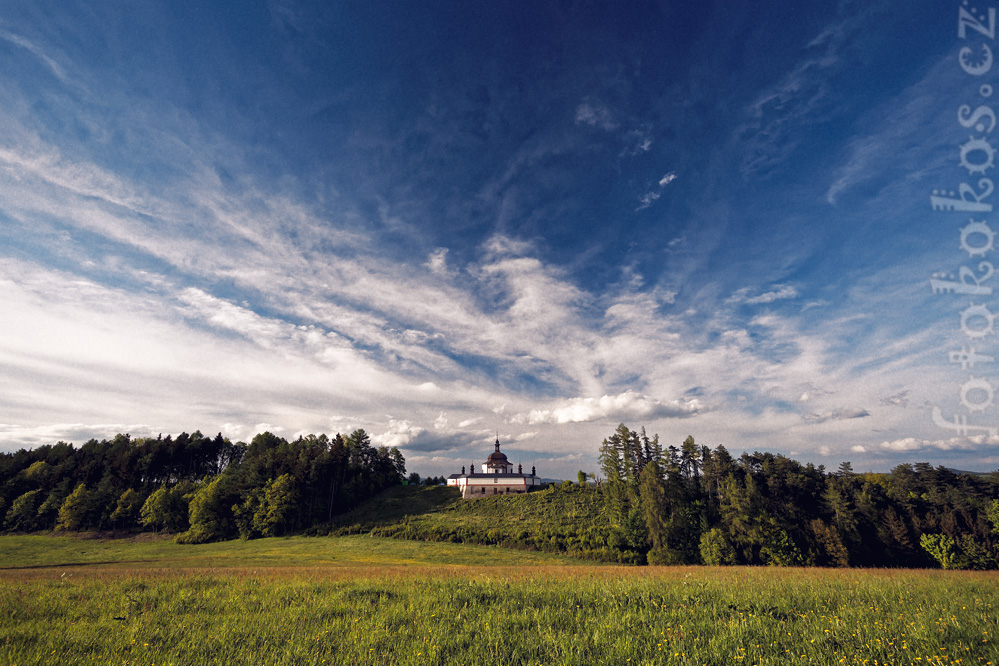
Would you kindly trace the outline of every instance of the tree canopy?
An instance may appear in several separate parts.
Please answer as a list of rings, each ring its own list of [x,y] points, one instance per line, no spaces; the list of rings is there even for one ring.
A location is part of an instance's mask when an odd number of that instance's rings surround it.
[[[91,440],[78,448],[64,442],[0,455],[0,515],[4,529],[22,531],[49,529],[82,530],[148,529],[182,533],[180,540],[190,542],[284,534],[329,521],[332,517],[405,478],[405,460],[397,448],[374,447],[362,429],[345,436],[309,435],[290,441],[268,432],[257,434],[250,443],[232,442],[218,433],[213,439],[197,432],[163,437],[133,439],[125,433],[108,440]]]
[[[651,563],[677,563],[851,566],[896,566],[992,569],[999,567],[999,474],[983,475],[960,474],[924,463],[900,465],[888,473],[857,473],[844,461],[834,473],[772,453],[744,453],[736,460],[721,446],[714,450],[697,446],[690,436],[678,447],[662,448],[657,437],[621,425],[601,444],[599,456],[605,512],[613,530],[608,544],[619,551],[621,561],[645,560]]]

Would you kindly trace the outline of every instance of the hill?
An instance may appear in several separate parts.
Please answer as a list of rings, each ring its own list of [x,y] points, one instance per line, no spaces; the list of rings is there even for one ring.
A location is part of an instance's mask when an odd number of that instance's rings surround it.
[[[487,497],[471,501],[462,500],[457,489],[444,487],[399,486],[389,489],[338,518],[329,533],[335,535],[366,533],[403,539],[501,546],[509,548],[566,554],[570,556],[607,561],[630,561],[629,554],[608,548],[611,529],[604,512],[601,490],[593,487],[582,488],[568,482],[527,494]]]

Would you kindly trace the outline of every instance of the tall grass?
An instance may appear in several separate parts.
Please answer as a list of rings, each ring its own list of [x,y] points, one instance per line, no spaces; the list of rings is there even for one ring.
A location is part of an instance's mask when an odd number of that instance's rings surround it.
[[[137,539],[93,539],[63,536],[33,534],[14,536],[0,536],[0,574],[6,569],[21,568],[112,567],[116,569],[163,568],[334,566],[378,564],[442,564],[477,565],[552,564],[577,562],[567,557],[553,554],[515,552],[498,548],[486,548],[457,544],[436,544],[359,536],[335,538],[288,537],[179,546],[168,536],[158,538],[142,535]]]
[[[226,569],[159,568],[130,564],[0,571],[0,664],[586,664],[999,664],[999,578],[996,574],[957,572],[736,568],[631,568],[506,562],[505,566],[453,565],[423,561],[400,566],[364,562],[362,545],[383,543],[388,550],[407,543],[367,538],[329,540],[332,549],[343,540],[354,553],[339,564],[305,565],[292,556],[286,568],[277,560]],[[426,548],[424,559],[453,545],[416,544]],[[265,540],[275,552],[286,542],[295,553],[295,540]],[[500,549],[463,547],[493,555]]]

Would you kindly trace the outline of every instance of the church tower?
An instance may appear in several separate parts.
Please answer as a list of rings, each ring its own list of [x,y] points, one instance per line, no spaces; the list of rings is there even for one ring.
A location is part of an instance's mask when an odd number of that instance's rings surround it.
[[[505,474],[513,471],[506,455],[500,451],[500,444],[498,437],[495,442],[495,451],[488,456],[486,463],[486,473],[495,474]]]

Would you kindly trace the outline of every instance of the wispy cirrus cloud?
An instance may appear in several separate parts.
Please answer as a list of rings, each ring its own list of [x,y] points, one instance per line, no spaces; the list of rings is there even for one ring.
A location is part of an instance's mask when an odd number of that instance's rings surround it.
[[[0,28],[0,38],[27,50],[46,66],[53,75],[63,83],[71,83],[63,67],[51,57],[40,47],[33,42],[23,37]]]
[[[801,144],[804,131],[838,113],[835,93],[830,80],[849,60],[844,56],[858,40],[868,39],[867,30],[885,10],[885,3],[874,2],[861,9],[841,4],[837,12],[840,16],[824,27],[808,42],[801,58],[774,84],[761,91],[746,109],[746,121],[734,134],[745,144],[741,167],[743,178],[764,177],[787,163]]]
[[[870,14],[845,6],[819,29],[812,19],[783,32],[784,56],[739,37],[765,40],[769,26],[748,24],[759,10],[708,7],[704,15],[739,18],[723,25],[730,48],[693,30],[680,41],[699,65],[689,73],[656,63],[638,40],[586,71],[543,66],[524,77],[521,62],[551,63],[549,52],[484,53],[449,42],[428,43],[421,24],[398,43],[417,46],[404,60],[380,42],[385,16],[362,9],[343,23],[336,7],[269,1],[268,44],[232,39],[178,16],[172,24],[139,5],[96,4],[91,15],[135,18],[158,36],[151,69],[108,68],[105,46],[130,43],[111,21],[73,31],[57,2],[44,6],[59,22],[39,27],[3,8],[0,57],[12,85],[0,90],[0,300],[9,319],[32,324],[0,332],[0,404],[11,427],[0,433],[0,448],[36,443],[46,436],[104,437],[103,426],[166,431],[217,424],[232,437],[251,437],[259,427],[287,434],[365,427],[378,443],[399,446],[420,464],[444,465],[473,456],[495,436],[542,459],[582,465],[607,428],[619,421],[693,434],[708,445],[782,447],[816,455],[893,453],[877,442],[934,441],[931,427],[912,416],[931,402],[946,371],[926,360],[941,348],[940,327],[912,325],[915,277],[888,259],[879,273],[859,258],[844,269],[823,247],[829,202],[838,205],[838,219],[859,218],[847,197],[885,171],[913,138],[862,120],[853,135],[841,124],[843,153],[824,157],[820,175],[800,155],[815,125],[840,113],[836,87],[858,40],[876,40]],[[193,43],[224,44],[223,64],[200,68],[188,54]],[[588,30],[566,30],[566,63],[594,52]],[[915,102],[896,108],[909,132],[925,110]],[[736,50],[767,68],[729,71]],[[759,189],[757,177],[786,168],[787,182]],[[503,24],[489,19],[480,28],[490,44]],[[355,45],[336,31],[347,23],[363,37]],[[732,163],[753,181],[732,189]],[[857,245],[878,245],[865,228],[856,224]],[[869,107],[884,117],[905,95]],[[443,73],[436,58],[454,51],[453,66]],[[879,194],[881,202],[901,201],[898,189]],[[333,76],[329,63],[355,63]]]
[[[752,296],[748,295],[754,290],[750,288],[741,288],[734,293],[726,301],[730,303],[744,303],[750,305],[754,305],[771,303],[780,300],[793,299],[799,297],[799,292],[794,286],[788,285],[775,285],[774,289]]]
[[[656,189],[647,192],[639,198],[640,205],[635,211],[643,210],[649,207],[659,199],[661,198],[663,189],[675,180],[677,176],[675,172],[669,172],[659,179]]]
[[[946,162],[951,151],[948,141],[961,134],[951,135],[945,130],[954,128],[953,110],[948,101],[961,94],[962,79],[952,76],[953,64],[949,58],[941,58],[919,81],[903,90],[901,94],[866,114],[860,121],[861,130],[851,140],[846,149],[847,156],[844,162],[832,171],[833,178],[826,191],[825,200],[831,205],[837,205],[841,197],[855,188],[882,178],[889,165],[904,168],[910,182],[917,179],[920,173],[931,171]],[[881,193],[886,206],[897,206],[897,194],[893,188],[887,188]],[[930,125],[940,126],[938,131],[927,131]]]
[[[575,118],[576,124],[594,127],[607,131],[612,131],[618,128],[619,124],[608,107],[599,101],[588,99],[580,104],[576,109]]]

